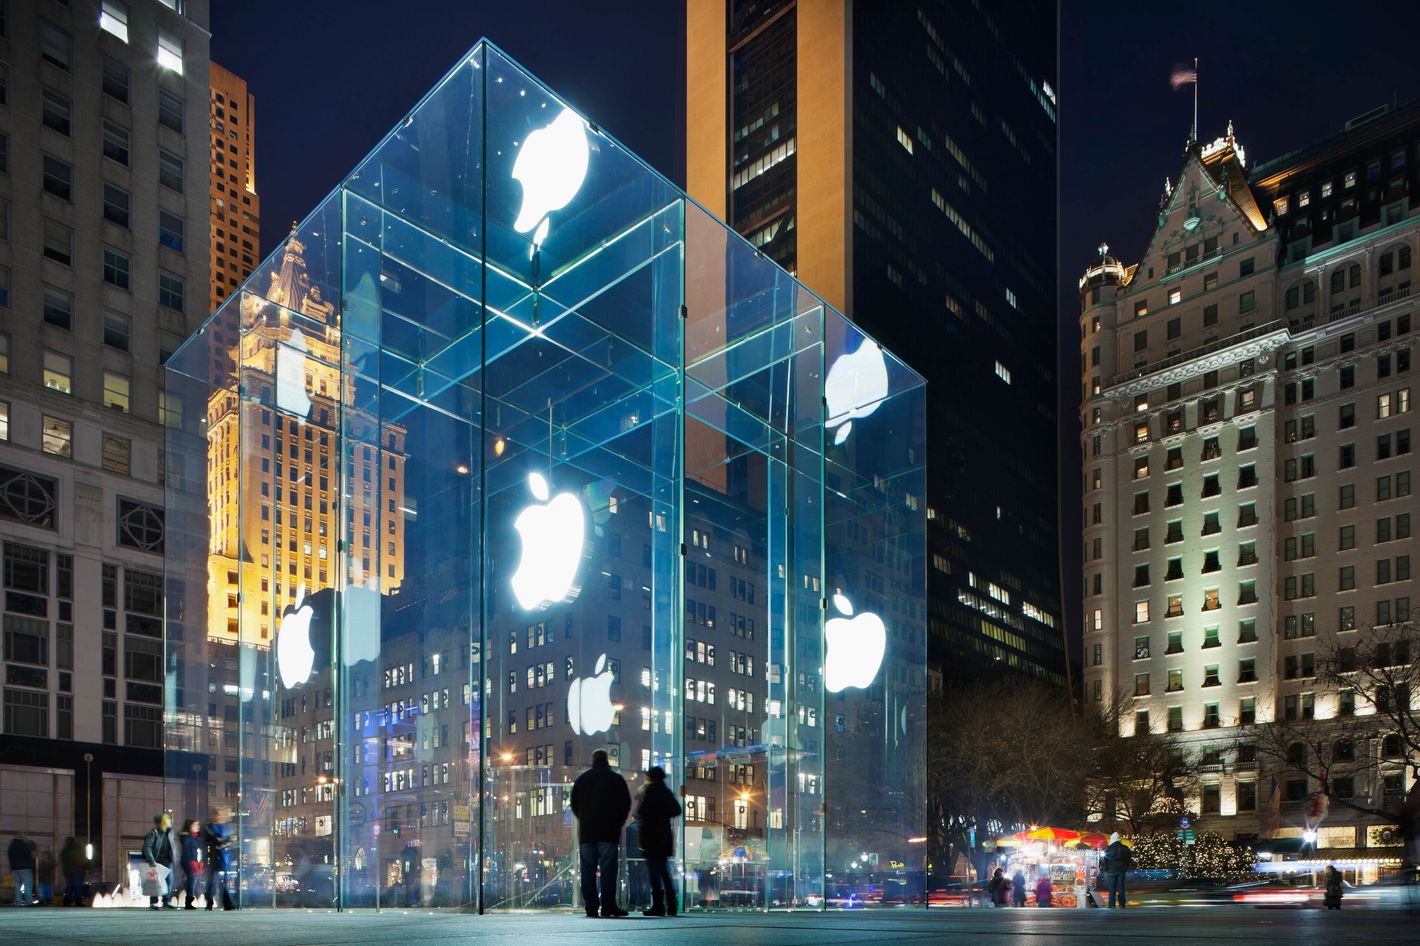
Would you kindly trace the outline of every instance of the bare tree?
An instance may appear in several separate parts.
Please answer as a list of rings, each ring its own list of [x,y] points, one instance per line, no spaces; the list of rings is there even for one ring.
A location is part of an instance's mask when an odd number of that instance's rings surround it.
[[[1083,816],[1098,727],[1073,706],[1064,691],[1041,684],[1013,682],[1009,684],[969,684],[948,689],[929,709],[928,785],[934,862],[948,863],[954,851],[978,861],[982,843],[1025,824],[1077,824]]]
[[[1365,626],[1337,641],[1323,656],[1318,667],[1319,681],[1337,689],[1342,713],[1346,713],[1347,693],[1359,713],[1369,706],[1378,725],[1374,726],[1398,737],[1400,752],[1416,777],[1420,779],[1420,715],[1413,699],[1420,691],[1420,664],[1414,660],[1420,653],[1420,629],[1412,621],[1380,626]]]
[[[1086,812],[1091,821],[1107,831],[1120,830],[1135,836],[1145,835],[1174,824],[1185,808],[1185,799],[1194,792],[1198,778],[1198,763],[1164,735],[1150,732],[1121,736],[1121,723],[1133,713],[1133,699],[1121,694],[1102,708],[1096,717],[1092,770],[1087,789]]]
[[[1381,626],[1366,626],[1340,636],[1317,658],[1317,680],[1335,700],[1335,712],[1323,718],[1278,719],[1240,734],[1237,745],[1241,752],[1252,746],[1262,764],[1284,782],[1289,774],[1315,781],[1331,806],[1399,821],[1401,794],[1386,790],[1384,776],[1405,764],[1420,778],[1420,717],[1412,698],[1420,689],[1420,668],[1411,659],[1420,649],[1420,633],[1411,621]]]

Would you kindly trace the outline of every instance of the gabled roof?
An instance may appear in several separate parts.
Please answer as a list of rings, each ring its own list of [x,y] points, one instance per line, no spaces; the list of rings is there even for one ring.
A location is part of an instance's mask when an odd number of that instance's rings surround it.
[[[1177,176],[1172,179],[1158,213],[1166,217],[1183,205],[1187,183],[1196,164],[1200,176],[1220,190],[1225,200],[1221,201],[1254,235],[1268,230],[1268,223],[1249,186],[1244,166],[1245,154],[1233,135],[1231,122],[1226,135],[1205,146],[1191,142],[1186,152],[1184,163]],[[1143,261],[1150,256],[1157,241],[1167,230],[1156,225],[1139,259]],[[1126,283],[1131,282],[1136,262]]]

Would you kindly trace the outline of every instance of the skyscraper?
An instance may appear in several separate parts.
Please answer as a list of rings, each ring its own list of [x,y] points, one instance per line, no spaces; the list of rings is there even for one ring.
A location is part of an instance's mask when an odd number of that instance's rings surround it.
[[[248,93],[245,80],[214,62],[210,67],[211,189],[211,294],[209,311],[213,311],[253,270],[260,255],[259,232],[260,205],[255,182],[254,142],[254,97]]]
[[[0,531],[3,535],[5,673],[0,738],[0,801],[6,824],[27,830],[52,857],[67,834],[92,841],[103,876],[116,877],[125,851],[139,843],[162,799],[164,469],[162,424],[169,418],[160,365],[203,320],[208,281],[208,3],[202,0],[73,0],[69,3],[9,3],[0,25],[6,80],[0,116],[0,407]]]
[[[1211,143],[1190,142],[1156,207],[1140,208],[1154,228],[1139,260],[1126,266],[1101,245],[1099,259],[1080,277],[1086,629],[1083,676],[1088,701],[1130,700],[1122,734],[1168,733],[1203,770],[1184,800],[1207,829],[1243,839],[1272,831],[1298,840],[1321,820],[1306,811],[1323,793],[1332,807],[1311,846],[1370,866],[1399,860],[1393,812],[1409,787],[1405,751],[1386,710],[1386,692],[1362,675],[1353,686],[1328,685],[1327,667],[1408,665],[1402,639],[1411,617],[1412,492],[1411,361],[1416,303],[1411,289],[1420,228],[1416,225],[1419,106],[1368,115],[1333,137],[1253,168],[1232,127]]]
[[[687,190],[760,249],[908,359],[930,382],[928,469],[930,661],[937,676],[972,677],[1002,664],[1062,684],[1068,676],[1058,582],[1055,373],[1055,4],[874,4],[821,0],[693,0],[687,3]]]

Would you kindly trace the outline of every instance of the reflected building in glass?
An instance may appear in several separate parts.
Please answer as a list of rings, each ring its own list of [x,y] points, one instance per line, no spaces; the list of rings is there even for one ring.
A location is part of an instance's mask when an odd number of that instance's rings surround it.
[[[479,44],[168,361],[167,748],[170,805],[178,818],[231,806],[240,846],[242,895],[248,905],[434,906],[484,910],[576,904],[576,828],[568,806],[570,783],[600,748],[638,790],[649,765],[663,765],[686,805],[676,848],[687,907],[757,909],[910,902],[922,893],[925,735],[925,387],[922,378],[489,45]],[[645,900],[633,823],[626,834],[625,898]]]

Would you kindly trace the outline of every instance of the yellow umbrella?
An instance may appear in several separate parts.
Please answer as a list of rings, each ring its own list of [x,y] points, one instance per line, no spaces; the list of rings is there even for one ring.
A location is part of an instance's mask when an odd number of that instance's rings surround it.
[[[1079,839],[1080,833],[1072,830],[1047,827],[1040,827],[1026,833],[1025,837],[1030,840],[1039,840],[1059,842],[1072,841]]]

